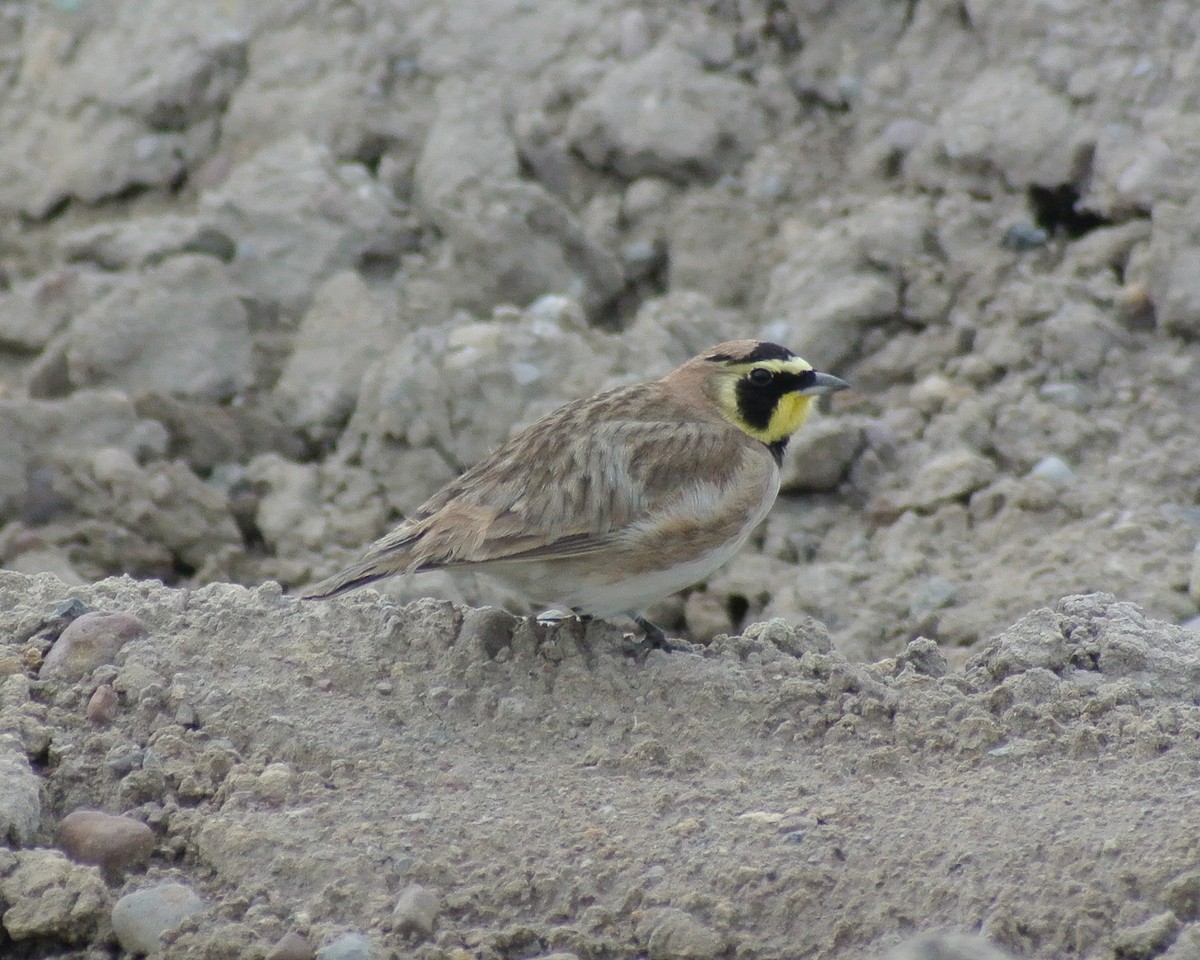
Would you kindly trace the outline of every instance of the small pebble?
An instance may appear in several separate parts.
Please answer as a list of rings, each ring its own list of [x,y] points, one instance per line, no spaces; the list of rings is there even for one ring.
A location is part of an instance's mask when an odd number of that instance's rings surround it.
[[[1076,410],[1086,410],[1088,406],[1088,397],[1079,385],[1071,383],[1047,383],[1039,388],[1038,395],[1043,399]]]
[[[281,804],[292,792],[295,778],[291,767],[285,763],[275,763],[267,766],[259,776],[256,785],[256,793],[264,800],[273,804]]]
[[[641,278],[649,275],[665,261],[665,253],[657,243],[647,239],[641,239],[633,241],[625,246],[620,255],[628,273],[635,279]]]
[[[671,197],[672,188],[666,180],[655,177],[642,177],[632,182],[627,188],[622,203],[622,215],[631,222],[635,223],[644,217],[662,213]]]
[[[886,960],[1010,960],[1010,955],[982,937],[953,931],[936,931],[919,935],[897,946],[886,955]]]
[[[183,703],[177,708],[174,720],[177,725],[187,728],[192,729],[198,726],[198,718],[194,707],[188,703]]]
[[[1043,478],[1055,486],[1062,488],[1074,484],[1076,476],[1073,470],[1062,460],[1056,456],[1047,456],[1037,463],[1030,472],[1031,476]]]
[[[365,936],[359,933],[349,933],[341,936],[320,948],[316,954],[316,960],[370,960],[371,956],[370,942]]]
[[[76,810],[62,819],[58,832],[59,845],[76,862],[99,866],[109,876],[119,876],[130,869],[144,866],[154,849],[155,841],[153,831],[145,824],[135,819],[89,810]]]
[[[127,613],[114,611],[97,611],[83,614],[66,627],[47,655],[39,674],[41,678],[59,678],[70,681],[81,679],[102,664],[113,662],[116,654],[128,641],[146,636],[148,632],[144,624],[137,618]]]
[[[113,930],[122,949],[131,954],[150,954],[163,948],[162,934],[204,909],[204,902],[189,886],[176,883],[167,883],[129,893],[119,899],[113,909],[112,916]]]
[[[929,125],[919,120],[908,118],[902,118],[893,121],[883,130],[882,137],[884,143],[891,149],[899,153],[906,154],[912,151],[927,135],[930,129]]]
[[[1049,241],[1049,234],[1043,229],[1027,222],[1021,222],[1011,226],[1006,232],[1002,240],[1002,246],[1006,249],[1018,252],[1024,252],[1045,246]]]
[[[431,936],[440,907],[440,897],[436,891],[418,884],[411,884],[400,894],[393,912],[393,929],[400,934],[415,934],[423,938]]]
[[[919,637],[909,642],[905,650],[899,659],[902,664],[909,665],[919,674],[934,677],[944,676],[948,670],[948,663],[935,641],[924,637]]]
[[[651,960],[704,960],[721,956],[726,952],[727,945],[722,936],[691,915],[679,909],[669,908],[661,911],[648,937],[647,952]]]
[[[93,693],[87,705],[87,716],[90,721],[99,725],[106,725],[112,723],[116,718],[119,708],[119,697],[111,684],[100,684]]]
[[[943,577],[929,577],[917,584],[908,600],[908,614],[913,617],[918,617],[954,603],[954,596],[958,591],[954,584]]]
[[[55,621],[70,622],[88,612],[86,604],[80,598],[71,598],[57,605],[51,613],[51,619]]]
[[[1156,326],[1155,307],[1147,289],[1144,284],[1134,281],[1127,284],[1119,290],[1114,300],[1114,305],[1118,318],[1130,328],[1136,330],[1151,330]]]
[[[306,938],[295,931],[289,931],[279,940],[267,955],[267,960],[314,960],[314,953]]]
[[[118,743],[105,754],[104,762],[115,776],[121,777],[142,766],[145,752],[132,744]]]

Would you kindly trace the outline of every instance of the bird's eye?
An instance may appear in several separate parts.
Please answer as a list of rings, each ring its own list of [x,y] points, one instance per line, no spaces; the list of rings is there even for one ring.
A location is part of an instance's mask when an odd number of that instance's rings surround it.
[[[770,383],[773,378],[773,374],[768,370],[764,368],[755,368],[748,375],[749,381],[756,386],[764,386]]]

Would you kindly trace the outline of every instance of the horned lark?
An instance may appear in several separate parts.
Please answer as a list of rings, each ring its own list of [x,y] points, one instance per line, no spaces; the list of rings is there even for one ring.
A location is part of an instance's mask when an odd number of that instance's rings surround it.
[[[810,364],[778,344],[739,339],[714,346],[659,380],[623,387],[566,404],[521,432],[429,499],[401,525],[372,545],[358,562],[316,587],[308,598],[330,597],[396,573],[467,567],[492,576],[537,604],[603,618],[623,614],[635,619],[650,646],[668,648],[663,632],[641,616],[651,602],[709,577],[741,548],[777,498],[783,452],[791,435],[803,425],[817,396],[848,387],[840,378],[814,371]]]

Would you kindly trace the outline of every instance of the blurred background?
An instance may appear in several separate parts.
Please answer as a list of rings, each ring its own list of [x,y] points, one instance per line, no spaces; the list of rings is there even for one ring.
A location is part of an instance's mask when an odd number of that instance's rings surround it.
[[[848,657],[881,657],[923,634],[962,654],[1031,609],[1072,593],[1105,589],[1163,619],[1195,625],[1200,603],[1200,198],[1200,9],[1177,2],[811,0],[410,2],[62,0],[0,4],[0,563],[81,583],[120,573],[178,584],[279,581],[291,589],[324,576],[514,430],[569,399],[664,372],[706,345],[737,335],[773,338],[854,384],[791,445],[781,501],[750,549],[709,582],[664,603],[653,618],[701,642],[765,616],[819,617]],[[479,601],[487,591],[434,576],[392,590]]]

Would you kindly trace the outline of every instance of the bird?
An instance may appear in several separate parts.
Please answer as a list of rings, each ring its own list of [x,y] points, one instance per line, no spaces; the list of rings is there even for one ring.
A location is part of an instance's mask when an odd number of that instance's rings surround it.
[[[843,379],[820,371],[787,348],[771,342],[740,338],[712,346],[661,378],[614,389],[567,403],[524,429],[435,493],[393,530],[369,546],[360,560],[306,592],[305,599],[329,598],[393,575],[441,569],[478,571],[493,577],[540,608],[572,612],[583,619],[628,616],[640,628],[647,649],[672,649],[664,631],[644,617],[649,604],[706,579],[741,549],[777,499],[782,461],[789,439],[807,421],[817,397],[850,387]]]

